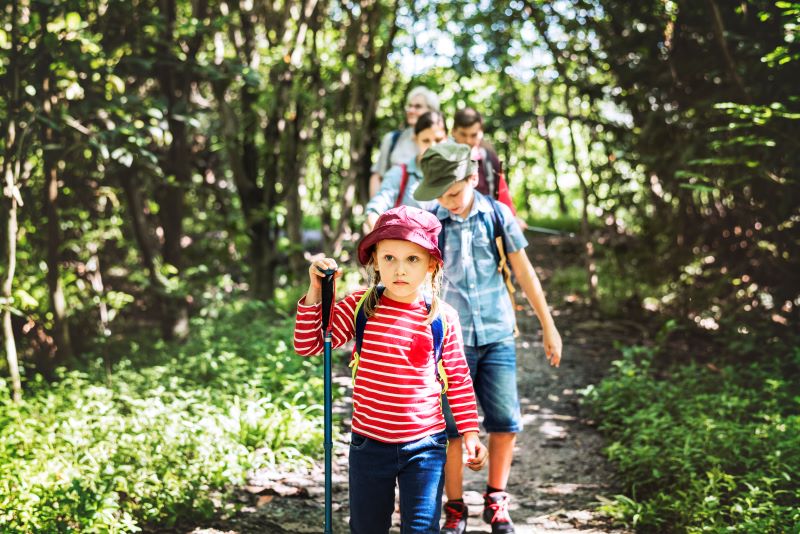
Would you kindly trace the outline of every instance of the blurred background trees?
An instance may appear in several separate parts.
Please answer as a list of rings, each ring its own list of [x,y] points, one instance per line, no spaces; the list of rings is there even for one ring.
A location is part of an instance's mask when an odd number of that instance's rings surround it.
[[[0,4],[0,166],[3,178],[0,242],[4,358],[0,368],[0,521],[3,532],[66,531],[126,532],[216,514],[229,506],[221,495],[244,482],[252,469],[307,469],[321,449],[321,382],[315,360],[297,358],[290,349],[293,304],[306,282],[306,254],[323,252],[347,263],[360,236],[370,163],[382,135],[402,125],[405,98],[410,88],[423,84],[440,94],[446,116],[470,105],[485,115],[487,138],[502,159],[519,214],[535,232],[561,233],[555,240],[532,239],[536,254],[554,254],[558,266],[544,282],[565,334],[575,320],[591,331],[615,321],[642,333],[641,339],[617,339],[621,355],[604,380],[584,392],[625,492],[603,507],[609,516],[645,532],[721,531],[788,532],[798,525],[798,320],[800,301],[800,146],[800,2],[699,0],[499,0],[494,2],[361,0],[16,0]],[[581,340],[565,335],[566,357],[588,366]]]
[[[777,332],[796,321],[798,301],[798,78],[797,2],[565,1],[413,2],[315,0],[271,2],[200,0],[24,0],[7,4],[0,13],[2,161],[4,179],[3,242],[4,308],[7,355],[12,331],[25,368],[50,376],[55,366],[76,360],[94,339],[124,334],[127,324],[150,325],[166,339],[186,337],[190,316],[207,302],[236,291],[265,301],[304,279],[304,250],[322,251],[346,258],[358,238],[370,159],[382,134],[402,124],[402,104],[408,89],[421,83],[439,92],[447,115],[468,104],[486,115],[488,137],[504,161],[520,215],[531,224],[580,232],[586,256],[581,265],[565,266],[559,277],[576,280],[575,292],[605,313],[622,314],[644,309],[670,313],[682,326],[725,331],[745,343],[752,331]]]

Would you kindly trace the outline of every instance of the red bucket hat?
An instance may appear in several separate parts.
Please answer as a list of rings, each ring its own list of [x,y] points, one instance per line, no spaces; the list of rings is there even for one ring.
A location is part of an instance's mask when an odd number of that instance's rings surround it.
[[[372,231],[363,238],[358,246],[358,259],[364,266],[369,262],[373,247],[380,241],[386,239],[392,239],[405,240],[420,246],[432,255],[439,263],[443,262],[438,245],[438,237],[442,228],[439,219],[428,211],[413,207],[403,205],[389,210],[379,216]]]

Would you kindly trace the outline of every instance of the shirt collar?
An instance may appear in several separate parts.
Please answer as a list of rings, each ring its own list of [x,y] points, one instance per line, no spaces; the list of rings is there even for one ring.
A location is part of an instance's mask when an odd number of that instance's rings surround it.
[[[451,214],[450,211],[438,206],[436,213],[439,220],[443,220],[450,218],[457,221],[469,219],[478,212],[490,213],[494,210],[489,200],[487,197],[473,188],[474,200],[470,212],[465,219],[461,219],[461,217]]]

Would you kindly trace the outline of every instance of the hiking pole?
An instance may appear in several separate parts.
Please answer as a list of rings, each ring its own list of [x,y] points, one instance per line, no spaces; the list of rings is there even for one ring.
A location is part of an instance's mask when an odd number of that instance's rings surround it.
[[[325,461],[325,511],[324,534],[332,534],[332,373],[331,366],[332,334],[331,315],[335,286],[334,277],[335,269],[318,269],[325,275],[322,281],[322,325],[324,345],[324,439]]]

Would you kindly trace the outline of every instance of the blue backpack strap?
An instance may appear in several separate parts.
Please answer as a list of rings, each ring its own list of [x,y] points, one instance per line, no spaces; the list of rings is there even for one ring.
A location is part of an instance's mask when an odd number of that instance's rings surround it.
[[[392,136],[388,155],[387,159],[389,159],[395,148],[397,144],[402,133],[402,130],[395,130],[391,132]]]
[[[443,316],[440,312],[431,323],[431,330],[433,341],[434,361],[435,371],[438,379],[442,385],[442,396],[448,391],[448,380],[442,359],[444,340],[447,330],[447,323]],[[425,304],[429,312],[431,305],[429,297],[425,294]]]
[[[435,361],[437,365],[442,356],[445,328],[445,324],[441,314],[438,314],[431,323],[431,330],[433,341],[433,346]],[[425,302],[428,312],[430,312],[431,306],[431,302],[430,297],[426,294],[424,297]]]
[[[373,289],[369,288],[362,296],[359,300],[356,306],[354,316],[355,342],[355,348],[349,366],[352,370],[352,383],[355,384],[355,380],[360,358],[363,341],[364,333],[367,321],[367,316],[363,309],[363,304]],[[384,286],[378,286],[374,289],[378,292],[378,299],[382,295],[385,288]]]
[[[447,217],[440,221],[442,228],[439,234],[438,239],[438,246],[442,260],[445,256],[445,242],[446,234],[445,227],[451,218]],[[438,218],[438,211],[439,207],[438,205],[429,211]]]
[[[516,290],[512,281],[512,275],[508,259],[508,251],[506,235],[503,222],[503,216],[500,207],[500,203],[491,197],[487,197],[492,205],[493,242],[496,262],[497,260],[498,270],[502,276],[510,299],[512,304],[512,309],[516,309],[515,294]],[[517,336],[519,332],[515,319],[514,328],[514,335]]]
[[[492,206],[491,225],[489,228],[489,222],[484,217],[484,221],[487,225],[487,230],[490,234],[493,246],[493,250],[496,262],[500,266],[503,256],[501,253],[497,239],[499,237],[505,252],[506,244],[506,237],[502,212],[500,211],[499,202],[490,196],[485,196],[491,205]]]
[[[363,309],[363,303],[372,291],[372,287],[363,294],[356,307],[354,323],[355,329],[355,353],[360,355],[363,342],[364,333],[367,321],[367,317]],[[385,290],[385,286],[378,286],[374,289],[377,291],[379,300]]]

